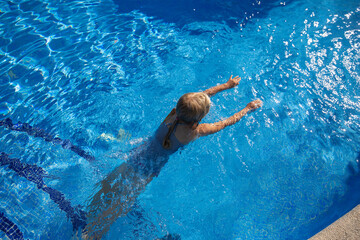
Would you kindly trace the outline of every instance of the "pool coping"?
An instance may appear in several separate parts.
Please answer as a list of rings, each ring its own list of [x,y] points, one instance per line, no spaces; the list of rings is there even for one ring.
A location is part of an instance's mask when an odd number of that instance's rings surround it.
[[[308,240],[345,240],[360,240],[360,204],[355,207],[349,212],[321,231]]]

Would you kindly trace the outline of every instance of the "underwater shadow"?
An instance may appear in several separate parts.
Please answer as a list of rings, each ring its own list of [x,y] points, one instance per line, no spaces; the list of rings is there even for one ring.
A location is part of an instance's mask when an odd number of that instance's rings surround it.
[[[134,11],[139,11],[147,15],[170,23],[174,23],[180,28],[187,24],[194,22],[211,21],[215,21],[226,22],[231,27],[239,26],[239,24],[244,24],[253,17],[263,17],[268,11],[274,7],[279,6],[279,2],[275,0],[267,0],[263,1],[255,0],[223,0],[200,0],[196,1],[192,0],[165,1],[157,0],[114,0],[114,2],[118,7],[118,13],[128,13]],[[289,0],[285,2],[288,3],[293,0]]]
[[[335,194],[332,205],[326,210],[326,212],[318,216],[313,220],[301,228],[299,232],[302,233],[306,232],[308,234],[298,234],[303,236],[305,240],[313,236],[343,216],[350,211],[360,203],[360,152],[354,162],[350,162],[347,167],[347,173],[348,175],[345,182],[346,189],[344,195],[339,195]]]

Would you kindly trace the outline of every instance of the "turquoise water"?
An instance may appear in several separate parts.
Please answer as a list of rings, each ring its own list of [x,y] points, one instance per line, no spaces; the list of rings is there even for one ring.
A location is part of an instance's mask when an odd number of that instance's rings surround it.
[[[95,185],[124,160],[124,155],[153,133],[181,95],[187,92],[202,90],[223,82],[232,74],[242,76],[242,81],[237,88],[223,92],[212,98],[212,107],[204,122],[213,122],[225,118],[242,109],[249,101],[259,98],[264,102],[263,108],[247,116],[239,123],[217,134],[200,139],[173,155],[158,177],[151,182],[140,196],[135,211],[114,223],[105,239],[153,239],[172,233],[180,234],[182,239],[307,239],[360,202],[360,195],[354,191],[358,185],[360,85],[360,4],[356,1],[327,0],[261,1],[197,1],[180,1],[177,5],[158,1],[48,1],[1,1],[0,6],[0,117],[29,123],[71,141],[94,155],[97,161],[90,163],[68,150],[22,133],[0,129],[0,150],[27,163],[37,164],[54,177],[46,180],[48,185],[64,193],[73,205],[86,205]],[[39,191],[35,185],[5,167],[1,167],[0,210],[19,227],[26,239],[70,239],[73,233],[71,222],[46,193]],[[115,139],[120,129],[122,138]]]

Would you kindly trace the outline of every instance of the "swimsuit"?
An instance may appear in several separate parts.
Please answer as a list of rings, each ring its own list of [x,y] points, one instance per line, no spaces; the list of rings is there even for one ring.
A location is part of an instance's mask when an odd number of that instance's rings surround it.
[[[174,153],[180,148],[184,146],[175,136],[176,126],[170,136],[171,145],[169,149],[163,149],[162,143],[168,131],[168,126],[163,122],[156,131],[153,137],[151,137],[144,143],[138,147],[132,150],[128,159],[127,163],[133,166],[135,170],[144,176],[158,176],[162,167],[166,164],[168,160],[170,155]]]
[[[170,138],[171,144],[170,149],[164,149],[165,151],[169,151],[176,152],[179,148],[185,146],[176,138],[175,134],[177,125],[181,124],[179,122],[175,127],[173,131],[170,136]],[[158,142],[162,145],[164,139],[169,129],[167,124],[163,123],[162,123],[157,130],[155,134],[155,137]]]

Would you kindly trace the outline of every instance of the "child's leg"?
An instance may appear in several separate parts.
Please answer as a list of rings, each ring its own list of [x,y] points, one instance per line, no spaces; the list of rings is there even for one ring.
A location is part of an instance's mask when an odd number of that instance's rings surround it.
[[[141,178],[137,172],[127,163],[123,163],[107,176],[106,179],[101,182],[101,189],[94,195],[88,208],[88,223],[85,229],[84,239],[100,239],[109,230],[111,225],[118,218],[127,214],[131,209],[137,197],[145,187],[152,179],[152,178],[145,179]]]

